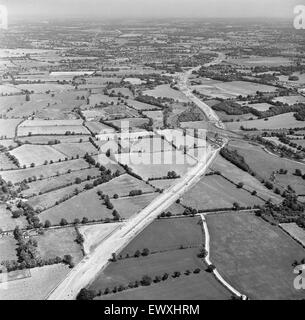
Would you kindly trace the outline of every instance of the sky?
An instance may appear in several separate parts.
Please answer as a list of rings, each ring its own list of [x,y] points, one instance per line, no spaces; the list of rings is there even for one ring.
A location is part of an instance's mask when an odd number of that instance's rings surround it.
[[[107,18],[143,18],[158,17],[162,18],[171,17],[217,17],[221,18],[230,17],[275,17],[288,18],[293,16],[293,6],[300,4],[305,4],[305,0],[0,0],[0,5],[6,5],[10,16],[19,18],[32,16],[47,17],[83,17],[87,16]]]

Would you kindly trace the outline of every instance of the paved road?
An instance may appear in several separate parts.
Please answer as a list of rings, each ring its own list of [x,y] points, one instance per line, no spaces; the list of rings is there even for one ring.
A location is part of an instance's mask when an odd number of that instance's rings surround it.
[[[118,253],[131,241],[160,214],[164,211],[194,185],[199,181],[216,158],[218,153],[221,148],[215,149],[210,145],[206,153],[198,162],[178,183],[167,190],[152,202],[143,210],[129,219],[124,225],[119,227],[115,230],[91,253],[84,258],[68,275],[50,294],[48,300],[70,300],[75,299],[79,291],[92,282],[95,278],[108,264],[112,253]],[[202,106],[200,101],[196,100],[195,104],[199,103],[203,111],[208,113],[207,116],[212,117],[214,116],[210,108],[206,105]],[[187,85],[187,77],[185,82]]]

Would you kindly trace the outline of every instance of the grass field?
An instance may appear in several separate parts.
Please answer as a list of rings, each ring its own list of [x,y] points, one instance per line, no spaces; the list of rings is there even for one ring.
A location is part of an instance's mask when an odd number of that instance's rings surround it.
[[[64,160],[66,155],[56,150],[50,146],[44,145],[23,145],[9,152],[18,159],[21,166],[30,167],[33,162],[36,166],[43,165],[45,161],[52,161],[56,162],[60,160]]]
[[[56,140],[61,142],[62,143],[75,143],[84,142],[89,140],[89,135],[72,135],[68,136],[64,135],[59,135],[55,136],[51,135],[36,135],[38,136],[22,137],[18,137],[18,141],[20,141],[24,143],[39,144],[48,144],[49,142],[53,142]]]
[[[201,227],[199,223],[200,219],[197,217],[184,217],[182,218],[160,219],[156,220],[135,238],[121,253],[123,257],[127,254],[132,255],[138,250],[142,251],[142,249],[147,248],[152,252],[156,252],[179,249],[182,244],[185,247],[194,246],[198,247],[202,245],[204,241]]]
[[[87,121],[89,122],[85,122],[85,126],[93,133],[95,134],[99,134],[112,133],[116,131],[112,128],[106,125],[96,121]]]
[[[208,176],[204,177],[189,191],[182,196],[181,200],[184,205],[200,210],[212,209],[221,208],[229,208],[233,206],[233,203],[237,202],[242,206],[246,206],[261,205],[265,203],[258,198],[252,195],[248,192],[242,189],[238,189],[235,185],[218,175]]]
[[[143,92],[143,95],[147,95],[152,96],[157,98],[159,97],[163,97],[168,98],[176,100],[174,101],[188,102],[188,100],[186,96],[179,91],[177,90],[172,89],[169,85],[161,85],[159,86],[158,86],[152,90],[148,90]]]
[[[141,125],[146,124],[149,122],[149,119],[145,118],[125,118],[121,120],[115,120],[107,121],[107,123],[109,123],[119,128],[122,128],[122,121],[125,123],[129,122],[129,127],[131,128],[143,126]]]
[[[230,59],[227,61],[234,64],[241,65],[246,67],[265,66],[280,66],[282,65],[287,66],[292,64],[292,63],[291,59],[284,57],[276,56],[272,57],[260,56],[250,56],[245,58]]]
[[[16,129],[19,123],[21,123],[22,119],[0,119],[0,137],[9,138],[14,138]]]
[[[46,266],[45,267],[30,269],[30,276],[23,279],[8,282],[8,288],[5,290],[0,290],[0,300],[24,300],[25,298],[29,300],[44,300],[47,296],[66,276],[70,270],[68,266],[61,264],[58,265]]]
[[[229,300],[231,296],[229,292],[225,290],[223,286],[218,282],[215,279],[213,275],[202,271],[199,275],[191,275],[189,276],[171,280],[147,287],[141,287],[109,295],[96,298],[96,300],[189,300],[193,301],[200,300]]]
[[[32,168],[18,170],[10,171],[5,171],[1,172],[2,178],[13,183],[17,183],[29,178],[35,177],[38,178],[41,176],[45,178],[56,176],[58,172],[60,174],[64,174],[68,172],[68,170],[77,171],[83,169],[89,168],[88,164],[85,160],[81,159],[76,159],[78,160],[64,161],[64,162],[47,165],[40,166]]]
[[[28,203],[34,208],[36,209],[45,210],[54,206],[55,206],[56,202],[65,199],[70,196],[75,195],[75,191],[76,189],[80,192],[84,190],[86,185],[89,183],[92,183],[92,179],[91,181],[85,181],[79,184],[76,184],[65,187],[49,192],[45,193],[41,195],[38,195],[28,199]]]
[[[42,194],[52,190],[54,190],[73,183],[75,188],[79,186],[75,183],[75,178],[79,178],[83,181],[87,180],[87,176],[96,177],[100,176],[100,171],[96,168],[89,168],[91,169],[86,169],[78,171],[74,171],[70,173],[46,179],[36,181],[28,184],[29,188],[25,190],[20,193],[24,196],[28,196],[37,195],[40,193]]]
[[[219,155],[216,160],[212,165],[211,169],[218,171],[225,177],[229,179],[237,184],[240,182],[244,182],[244,188],[252,192],[255,190],[260,197],[266,200],[272,199],[273,203],[278,203],[282,201],[282,197],[275,195],[273,191],[271,191],[262,185],[257,179],[253,177],[249,174],[242,170],[237,167]]]
[[[141,139],[134,141],[123,140],[120,142],[122,149],[122,153],[126,153],[130,152],[135,153],[151,153],[156,152],[173,151],[174,149],[172,145],[170,143],[158,136],[154,136],[153,138],[148,137],[144,137]]]
[[[0,170],[7,170],[14,169],[18,169],[18,168],[4,153],[0,153]]]
[[[238,153],[244,157],[246,162],[252,170],[258,174],[258,175],[267,179],[270,179],[273,173],[281,169],[289,170],[288,171],[287,175],[282,176],[277,174],[274,181],[278,183],[283,186],[286,186],[290,184],[294,187],[293,183],[296,177],[292,175],[296,169],[300,169],[305,172],[305,165],[283,158],[271,154],[266,152],[259,146],[254,145],[246,142],[247,141],[231,141],[228,146],[233,149],[238,151]],[[301,183],[302,183],[302,179],[298,179]]]
[[[153,124],[154,128],[162,128],[164,125],[163,116],[163,112],[161,111],[143,111],[143,115],[144,114],[148,117],[152,119],[153,119]]]
[[[12,235],[8,236],[4,236],[0,237],[0,264],[2,261],[11,260],[16,260],[17,258],[16,252],[17,246],[17,242]]]
[[[290,234],[292,238],[296,239],[298,241],[304,246],[305,246],[305,231],[295,223],[284,223],[280,225],[283,230]]]
[[[305,103],[305,97],[300,95],[295,95],[291,96],[286,96],[278,97],[273,99],[274,102],[281,102],[285,104],[292,105],[300,103]]]
[[[241,125],[242,126],[248,129],[255,128],[259,130],[267,129],[271,130],[280,129],[288,129],[292,128],[305,127],[305,121],[298,121],[294,118],[293,113],[287,113],[268,118],[268,122],[263,119],[254,120],[248,121],[244,121],[228,123],[226,125],[229,130],[240,130]]]
[[[19,226],[21,228],[25,228],[28,224],[26,219],[24,218],[26,217],[21,217],[17,219],[13,219],[10,211],[6,209],[6,205],[2,204],[0,204],[0,228],[4,231],[14,230],[16,226]]]
[[[81,143],[63,143],[52,146],[55,150],[63,154],[68,158],[75,157],[78,155],[82,157],[87,153],[90,155],[97,154],[98,150],[89,142],[85,142]]]
[[[38,249],[40,256],[44,259],[59,257],[64,257],[64,255],[71,255],[75,264],[79,262],[83,258],[83,254],[80,245],[75,241],[77,237],[77,233],[74,227],[67,228],[59,229],[46,230],[43,235],[39,235],[34,237],[37,241],[38,245]]]
[[[107,218],[112,218],[112,210],[107,209],[102,200],[100,200],[97,194],[98,188],[99,187],[83,192],[76,196],[58,205],[43,212],[39,216],[40,220],[44,222],[47,220],[50,220],[52,224],[59,224],[62,218],[64,218],[69,222],[73,222],[77,218],[81,220],[86,217],[90,220],[99,220]],[[84,211],[84,204],[86,204],[86,208]]]
[[[156,106],[144,103],[134,100],[128,100],[128,105],[132,107],[137,110],[143,110],[141,111],[150,110],[160,110],[160,108]]]
[[[162,275],[166,272],[170,274],[174,273],[176,271],[184,272],[188,269],[192,271],[197,268],[205,269],[206,268],[202,261],[197,256],[199,249],[197,248],[192,248],[190,249],[176,250],[154,254],[144,257],[124,259],[115,263],[111,263],[95,280],[90,286],[90,289],[98,290],[100,289],[104,290],[108,287],[112,288],[119,285],[128,285],[128,283],[132,281],[141,280],[142,276],[147,275],[153,278],[158,275]]]
[[[123,164],[127,164],[133,171],[139,175],[144,179],[153,178],[162,178],[166,176],[169,171],[175,171],[178,175],[183,176],[191,166],[192,167],[196,165],[196,161],[192,158],[186,155],[179,151],[172,152],[168,151],[166,152],[142,153],[124,153],[115,155],[116,160]]]
[[[251,214],[226,213],[218,215],[208,215],[207,219],[211,240],[211,260],[216,266],[221,275],[234,287],[241,292],[247,295],[251,299],[257,299],[261,300],[270,299],[300,299],[304,298],[304,293],[294,289],[293,285],[294,277],[292,263],[296,260],[300,261],[305,255],[305,250],[279,228],[271,225]]]
[[[118,212],[122,218],[129,218],[134,215],[138,213],[152,202],[159,194],[157,193],[149,193],[151,194],[146,194],[139,196],[129,197],[111,200],[112,203],[114,207]]]
[[[98,189],[99,190],[111,197],[116,194],[121,197],[124,196],[129,196],[130,191],[135,190],[142,190],[143,193],[152,193],[156,191],[149,185],[144,182],[133,177],[127,174],[124,174],[106,183],[99,186]]]

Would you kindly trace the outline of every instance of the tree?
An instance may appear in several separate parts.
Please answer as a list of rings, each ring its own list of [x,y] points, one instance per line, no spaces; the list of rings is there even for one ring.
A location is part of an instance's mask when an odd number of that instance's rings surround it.
[[[237,188],[241,189],[242,187],[243,189],[244,183],[243,182],[239,182],[237,186]]]
[[[295,175],[298,176],[302,176],[302,171],[300,169],[296,169],[295,171]]]
[[[150,277],[146,275],[142,277],[141,284],[144,286],[150,286],[152,284],[152,280],[151,277]]]
[[[134,255],[134,257],[138,258],[139,256],[140,258],[141,252],[138,250],[137,250]]]
[[[76,299],[79,300],[93,300],[96,295],[96,292],[93,290],[89,290],[84,288],[78,293],[80,294],[78,294]]]
[[[82,222],[82,224],[85,224],[89,222],[88,218],[87,217],[83,217]]]
[[[50,228],[51,226],[51,222],[48,220],[46,220],[44,226],[46,228]]]
[[[63,262],[67,264],[67,266],[68,264],[70,268],[73,268],[74,267],[73,258],[71,255],[65,255],[63,259]]]
[[[216,268],[213,264],[210,264],[207,269],[208,272],[212,273]]]
[[[142,252],[142,256],[147,256],[151,253],[150,252],[148,248],[144,248]]]
[[[61,227],[62,226],[66,226],[68,223],[66,219],[62,218],[60,222]]]

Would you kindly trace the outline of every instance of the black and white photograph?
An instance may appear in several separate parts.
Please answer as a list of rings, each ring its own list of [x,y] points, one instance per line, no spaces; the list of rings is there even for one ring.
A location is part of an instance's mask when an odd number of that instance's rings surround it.
[[[305,0],[0,0],[0,299],[4,304],[10,301],[35,301],[91,300],[97,305],[101,316],[146,317],[168,315],[204,317],[202,302],[238,300],[243,304],[264,300],[305,300]]]

